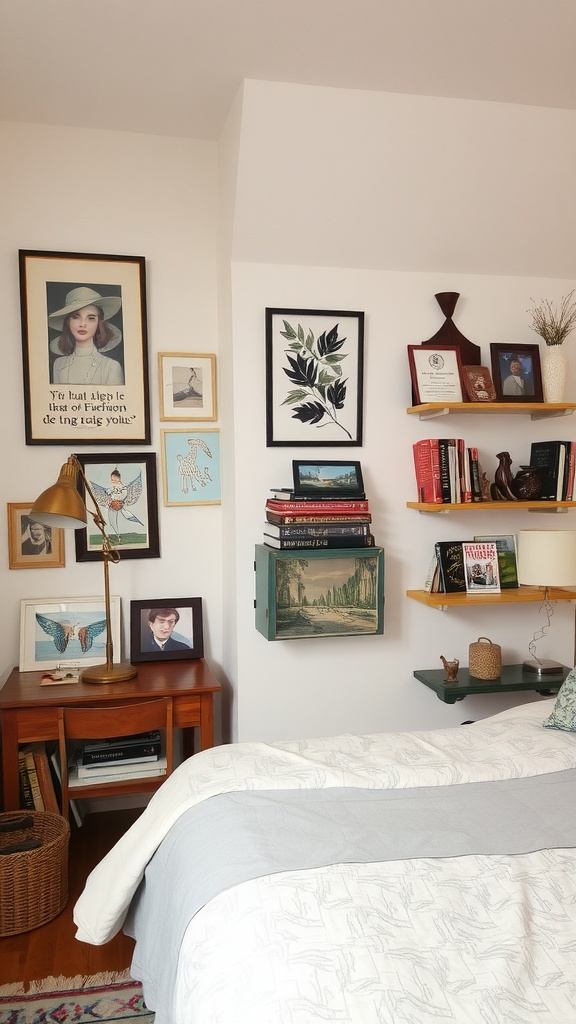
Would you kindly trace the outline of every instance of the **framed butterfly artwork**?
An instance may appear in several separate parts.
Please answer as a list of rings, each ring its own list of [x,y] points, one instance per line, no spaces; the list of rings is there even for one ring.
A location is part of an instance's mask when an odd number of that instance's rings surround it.
[[[20,644],[19,671],[39,671],[63,668],[81,668],[106,663],[106,619],[104,597],[90,597],[51,599],[26,599],[21,601]],[[110,597],[110,607],[114,649],[120,652],[120,618],[121,602],[120,597]]]

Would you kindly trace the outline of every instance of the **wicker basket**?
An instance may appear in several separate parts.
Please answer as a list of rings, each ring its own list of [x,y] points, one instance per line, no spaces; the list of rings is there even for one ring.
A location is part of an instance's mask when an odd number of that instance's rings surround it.
[[[9,936],[36,928],[51,920],[65,907],[68,897],[68,851],[70,828],[66,820],[56,813],[35,811],[0,812],[0,937]],[[39,846],[19,852],[9,852],[15,846],[31,844],[39,841]]]
[[[501,647],[485,637],[479,637],[478,641],[469,645],[469,671],[470,677],[488,681],[500,678],[502,661],[501,652]]]

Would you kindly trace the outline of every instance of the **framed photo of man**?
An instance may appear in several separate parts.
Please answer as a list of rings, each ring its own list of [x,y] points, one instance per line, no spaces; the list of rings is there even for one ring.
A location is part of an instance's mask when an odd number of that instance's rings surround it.
[[[65,551],[64,530],[39,524],[30,518],[32,503],[7,503],[9,569],[32,569],[62,567],[65,565]]]
[[[19,254],[26,444],[150,444],[150,429],[145,278],[145,260],[141,257],[21,250]]]
[[[139,601],[131,601],[130,606],[131,661],[134,663],[143,662],[194,659],[203,657],[202,598],[174,598]]]
[[[543,393],[541,375],[540,353],[538,345],[523,345],[517,346],[491,343],[490,347],[492,374],[498,401],[514,403],[536,403],[543,402]]]

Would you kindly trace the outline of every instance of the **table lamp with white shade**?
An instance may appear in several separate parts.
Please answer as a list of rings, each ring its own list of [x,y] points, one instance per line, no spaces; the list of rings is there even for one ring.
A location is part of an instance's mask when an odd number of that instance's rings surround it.
[[[524,670],[535,672],[542,676],[562,671],[563,667],[560,663],[545,659],[539,659],[536,655],[536,642],[547,634],[553,609],[549,596],[549,590],[553,588],[576,588],[576,531],[531,529],[519,531],[517,535],[517,549],[518,581],[520,586],[525,585],[542,588],[542,603],[548,620],[533,637],[529,645],[532,658],[525,661],[523,665]]]

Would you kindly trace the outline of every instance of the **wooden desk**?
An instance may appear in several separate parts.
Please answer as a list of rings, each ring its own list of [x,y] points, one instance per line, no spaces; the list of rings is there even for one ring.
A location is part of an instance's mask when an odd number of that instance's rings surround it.
[[[41,672],[21,672],[15,667],[0,691],[4,807],[6,811],[18,809],[20,805],[18,755],[18,744],[58,739],[58,708],[77,705],[96,707],[106,704],[127,705],[159,696],[173,696],[174,727],[184,729],[184,752],[187,757],[193,752],[193,728],[199,728],[200,750],[213,746],[214,738],[213,696],[222,688],[203,659],[138,664],[138,676],[122,683],[104,684],[75,683],[58,686],[40,686]],[[122,785],[126,792],[139,792],[137,780]],[[126,712],[126,734],[130,734],[130,717]]]

